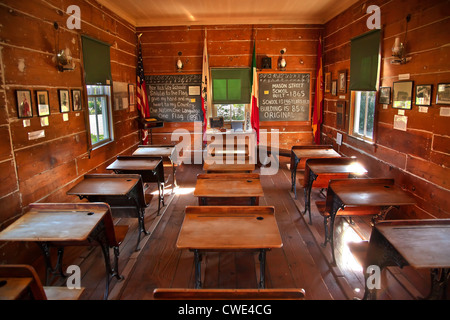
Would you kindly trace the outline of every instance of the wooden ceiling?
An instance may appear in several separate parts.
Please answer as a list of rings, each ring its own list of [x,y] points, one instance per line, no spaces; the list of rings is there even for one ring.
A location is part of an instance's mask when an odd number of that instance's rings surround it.
[[[97,0],[100,4],[109,9],[137,27],[156,26],[202,25],[237,24],[323,24],[352,5],[359,0],[249,0]]]

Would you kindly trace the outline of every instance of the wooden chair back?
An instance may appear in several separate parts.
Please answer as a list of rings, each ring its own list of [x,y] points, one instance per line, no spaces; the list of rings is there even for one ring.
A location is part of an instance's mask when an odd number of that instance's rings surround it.
[[[277,289],[194,289],[172,288],[156,288],[153,293],[154,298],[162,300],[305,300],[305,293],[304,289],[295,288]]]
[[[13,265],[0,265],[0,278],[30,278],[31,280],[28,286],[30,294],[30,298],[34,300],[78,300],[85,288],[75,289],[70,289],[66,287],[53,287],[43,286],[38,275],[33,267],[29,265],[19,264],[15,264]],[[9,297],[3,297],[7,299]]]
[[[48,300],[41,282],[34,268],[28,265],[22,265],[16,264],[14,265],[0,265],[0,278],[30,278],[32,279],[29,285],[29,290],[32,299],[37,300]],[[8,298],[7,296],[3,298]]]

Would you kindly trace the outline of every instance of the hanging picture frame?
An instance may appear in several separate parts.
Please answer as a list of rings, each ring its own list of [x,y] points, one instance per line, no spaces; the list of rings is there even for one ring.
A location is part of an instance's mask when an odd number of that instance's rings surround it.
[[[398,81],[393,83],[393,103],[392,107],[398,109],[411,109],[412,107],[412,99],[413,81]]]
[[[424,85],[416,85],[415,90],[415,104],[419,106],[431,106],[432,94],[432,85],[430,84],[426,84]]]
[[[347,70],[340,70],[338,73],[338,89],[339,93],[346,93],[347,81]]]
[[[60,108],[60,112],[62,113],[69,112],[70,110],[70,105],[69,90],[65,89],[59,89],[58,92]]]
[[[16,90],[17,110],[18,114],[18,118],[29,118],[33,117],[32,105],[31,90]]]
[[[390,104],[391,102],[391,87],[380,87],[379,104]]]
[[[81,111],[82,109],[82,105],[81,90],[79,89],[73,89],[71,90],[72,96],[72,110],[75,111]]]
[[[37,106],[38,117],[46,116],[50,115],[49,96],[47,90],[37,90],[36,92]]]
[[[439,84],[438,84],[436,96],[436,104],[445,104],[450,105],[450,83],[441,83]]]

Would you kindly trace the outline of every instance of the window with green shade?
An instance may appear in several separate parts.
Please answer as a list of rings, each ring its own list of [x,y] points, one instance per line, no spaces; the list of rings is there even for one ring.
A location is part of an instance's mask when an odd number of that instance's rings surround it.
[[[101,41],[83,35],[82,40],[83,62],[85,74],[85,83],[88,85],[103,85],[110,84],[112,79],[111,75],[110,56],[110,45]]]
[[[250,68],[211,68],[212,88],[212,102],[215,104],[246,104],[250,103],[251,88],[250,83],[251,75]]]
[[[357,91],[377,91],[378,89],[380,66],[380,51],[381,31],[377,29],[351,39],[350,82],[349,89]]]

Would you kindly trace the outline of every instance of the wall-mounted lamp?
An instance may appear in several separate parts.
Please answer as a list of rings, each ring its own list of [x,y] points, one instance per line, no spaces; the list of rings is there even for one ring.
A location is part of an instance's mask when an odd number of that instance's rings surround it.
[[[178,71],[181,72],[183,68],[183,61],[182,63],[181,58],[182,52],[178,52],[178,55],[179,57],[176,64],[177,68]]]
[[[75,69],[75,65],[72,58],[70,48],[60,50],[57,54],[57,66],[58,70],[62,72],[64,71],[73,70]]]
[[[406,38],[407,34],[408,24],[411,18],[411,14],[408,14],[406,18],[406,28],[405,32],[404,43],[400,42],[400,38],[398,37],[395,38],[394,46],[392,48],[392,55],[395,59],[391,60],[391,64],[404,64],[410,61],[412,57],[405,57],[406,53],[405,47],[406,43]]]
[[[281,55],[281,56],[278,61],[278,66],[281,71],[285,71],[286,65],[286,61],[282,55],[286,53],[286,49],[284,48],[280,51]]]
[[[69,48],[66,47],[65,49],[59,49],[59,39],[58,30],[59,26],[57,22],[54,22],[54,27],[56,31],[57,35],[56,36],[56,55],[57,69],[61,72],[65,71],[74,70],[75,68],[75,64],[72,58],[71,52]]]

